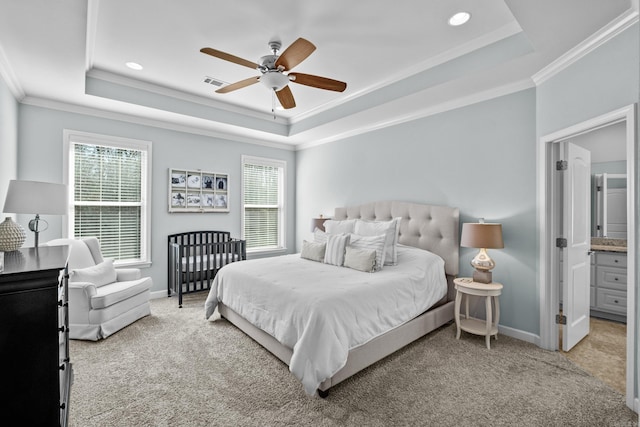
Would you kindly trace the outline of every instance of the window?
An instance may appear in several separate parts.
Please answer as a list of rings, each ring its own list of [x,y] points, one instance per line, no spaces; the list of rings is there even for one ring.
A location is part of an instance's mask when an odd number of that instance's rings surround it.
[[[285,195],[285,187],[286,163],[282,161],[256,157],[242,156],[242,200],[243,206],[242,237],[247,243],[247,250],[255,252],[260,251],[282,250],[285,246],[285,236],[284,223],[285,209],[284,205]]]
[[[150,264],[150,218],[149,211],[151,148],[151,142],[105,136],[65,130],[66,161],[65,166],[70,199],[67,234],[72,238],[95,237],[99,239],[103,256],[115,259],[118,265],[133,265]]]

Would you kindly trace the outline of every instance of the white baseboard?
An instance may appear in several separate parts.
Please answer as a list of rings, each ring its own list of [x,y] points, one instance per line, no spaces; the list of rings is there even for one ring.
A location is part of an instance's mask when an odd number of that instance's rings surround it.
[[[499,333],[510,337],[514,338],[540,346],[540,336],[532,333],[512,328],[501,325],[498,325]]]
[[[153,299],[165,298],[168,297],[168,294],[166,290],[162,290],[164,291],[155,291],[150,293],[150,298]]]

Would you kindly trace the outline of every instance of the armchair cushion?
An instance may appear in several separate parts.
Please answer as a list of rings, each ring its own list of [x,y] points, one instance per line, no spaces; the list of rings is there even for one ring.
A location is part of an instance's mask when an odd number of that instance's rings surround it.
[[[103,309],[118,303],[120,303],[136,295],[144,292],[148,293],[152,283],[150,278],[145,277],[137,280],[111,283],[97,288],[95,295],[91,297],[91,309]]]
[[[69,280],[71,282],[87,282],[92,283],[97,287],[99,287],[116,282],[117,276],[116,271],[113,264],[113,260],[109,259],[93,266],[71,270]]]

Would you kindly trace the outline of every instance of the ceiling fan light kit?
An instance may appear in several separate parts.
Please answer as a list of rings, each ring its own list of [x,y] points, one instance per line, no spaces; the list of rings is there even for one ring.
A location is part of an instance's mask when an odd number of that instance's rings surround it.
[[[281,55],[277,55],[282,43],[277,40],[270,41],[269,46],[272,51],[272,55],[267,55],[260,58],[260,64],[211,48],[201,48],[201,52],[215,57],[260,71],[262,75],[242,80],[225,86],[217,90],[216,93],[227,93],[260,82],[266,87],[274,92],[283,108],[290,109],[296,106],[294,97],[288,85],[290,81],[307,86],[339,92],[343,92],[348,84],[340,81],[313,75],[298,73],[283,73],[289,71],[308,57],[316,48],[312,43],[303,38],[297,38]]]

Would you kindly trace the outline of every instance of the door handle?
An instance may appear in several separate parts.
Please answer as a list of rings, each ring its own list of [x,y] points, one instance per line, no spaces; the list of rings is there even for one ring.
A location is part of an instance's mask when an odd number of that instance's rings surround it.
[[[595,252],[596,251],[589,250],[588,252],[587,250],[587,255],[590,256],[594,254]]]

